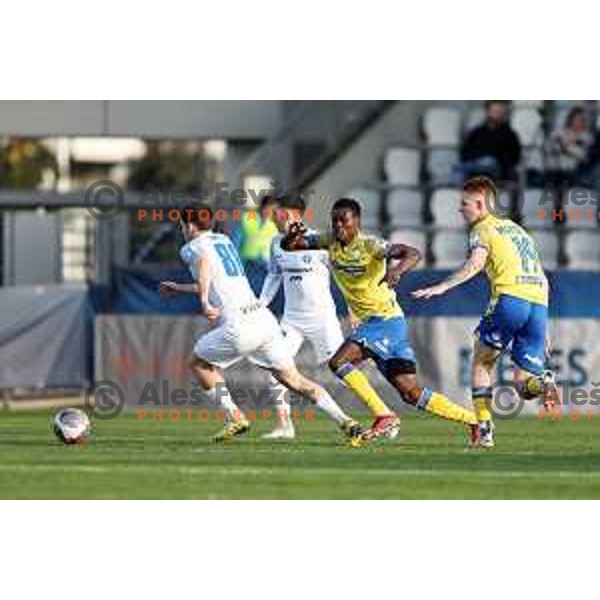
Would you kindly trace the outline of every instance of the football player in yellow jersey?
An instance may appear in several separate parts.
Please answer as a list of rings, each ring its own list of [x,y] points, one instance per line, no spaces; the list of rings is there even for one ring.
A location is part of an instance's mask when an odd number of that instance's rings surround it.
[[[414,267],[420,259],[420,253],[415,248],[401,244],[390,244],[361,232],[361,207],[355,199],[343,198],[335,202],[331,214],[332,234],[306,235],[306,229],[302,223],[295,223],[280,244],[284,250],[328,249],[333,275],[354,317],[360,319],[360,324],[329,361],[330,368],[369,408],[375,417],[373,425],[364,435],[365,440],[396,433],[400,419],[385,405],[358,366],[367,359],[373,359],[380,371],[405,401],[419,409],[469,426],[472,441],[477,442],[479,427],[474,413],[451,401],[442,394],[421,386],[416,375],[416,358],[408,338],[406,321],[397,300],[394,288],[402,275]],[[388,261],[395,261],[393,265],[388,266]]]
[[[434,286],[413,292],[414,297],[426,299],[443,294],[485,270],[491,286],[491,301],[475,332],[472,384],[472,398],[481,431],[480,446],[494,447],[494,427],[488,407],[492,397],[492,371],[498,356],[509,349],[515,368],[515,381],[519,392],[524,399],[533,399],[542,395],[548,408],[552,407],[556,398],[556,389],[551,372],[546,370],[546,330],[548,315],[548,283],[543,270],[535,242],[524,229],[509,219],[496,217],[492,211],[498,193],[492,179],[481,176],[465,181],[460,211],[470,230],[468,259],[462,267],[444,281]]]

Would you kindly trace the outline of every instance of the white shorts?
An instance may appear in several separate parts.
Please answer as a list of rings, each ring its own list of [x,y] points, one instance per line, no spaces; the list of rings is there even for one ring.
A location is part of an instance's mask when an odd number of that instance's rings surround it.
[[[293,356],[290,352],[278,323],[273,314],[267,308],[261,308],[246,315],[241,315],[238,319],[226,321],[199,338],[194,347],[194,354],[209,363],[224,369],[245,358],[264,368],[271,369],[281,369],[293,367],[294,363]]]
[[[289,351],[294,358],[300,349],[304,340],[307,340],[313,347],[316,357],[317,365],[325,364],[344,342],[344,338],[339,321],[335,318],[308,321],[306,320],[294,319],[284,315],[281,321],[281,328],[285,335],[285,340]]]

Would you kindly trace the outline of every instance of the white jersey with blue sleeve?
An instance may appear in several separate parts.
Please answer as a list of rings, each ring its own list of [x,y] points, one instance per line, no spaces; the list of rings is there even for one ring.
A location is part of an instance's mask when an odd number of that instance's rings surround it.
[[[199,257],[207,257],[211,270],[211,283],[209,293],[209,301],[212,306],[220,309],[224,319],[232,318],[238,316],[241,312],[257,305],[257,299],[246,277],[240,257],[230,238],[222,234],[207,232],[199,235],[184,245],[180,252],[181,258],[188,266],[194,280],[198,281],[197,264]]]

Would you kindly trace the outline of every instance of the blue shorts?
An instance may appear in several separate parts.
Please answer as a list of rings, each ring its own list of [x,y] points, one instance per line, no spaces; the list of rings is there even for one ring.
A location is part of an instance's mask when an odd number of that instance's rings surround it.
[[[408,337],[406,320],[402,316],[385,318],[381,317],[370,317],[358,327],[349,338],[364,348],[369,356],[373,359],[382,373],[386,375],[391,364],[394,360],[403,362],[407,372],[416,372],[416,361],[415,354],[410,344]]]
[[[483,316],[476,330],[482,343],[495,349],[505,351],[510,345],[511,358],[518,367],[533,374],[542,374],[546,363],[545,353],[546,331],[548,316],[548,310],[546,306],[508,295],[501,295],[488,313]]]

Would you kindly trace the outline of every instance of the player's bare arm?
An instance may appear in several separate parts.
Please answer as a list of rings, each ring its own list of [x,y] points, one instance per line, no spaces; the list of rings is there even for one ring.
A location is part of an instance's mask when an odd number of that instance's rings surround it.
[[[487,248],[479,246],[471,251],[468,259],[460,269],[451,275],[445,280],[437,285],[413,291],[411,295],[416,298],[427,299],[435,296],[442,295],[451,289],[460,285],[471,279],[483,270],[485,266],[489,252]]]
[[[200,257],[197,262],[198,281],[198,294],[201,306],[201,312],[209,322],[214,323],[220,316],[220,310],[211,306],[209,299],[209,294],[211,279],[211,271],[209,259],[205,257]]]
[[[180,283],[172,281],[163,281],[159,283],[159,293],[163,296],[169,296],[176,293],[198,293],[198,287],[196,283]]]
[[[385,275],[381,282],[385,282],[392,287],[396,286],[403,275],[414,268],[422,258],[421,253],[415,248],[411,246],[403,244],[392,244],[388,250],[387,255],[388,262],[388,267]]]

